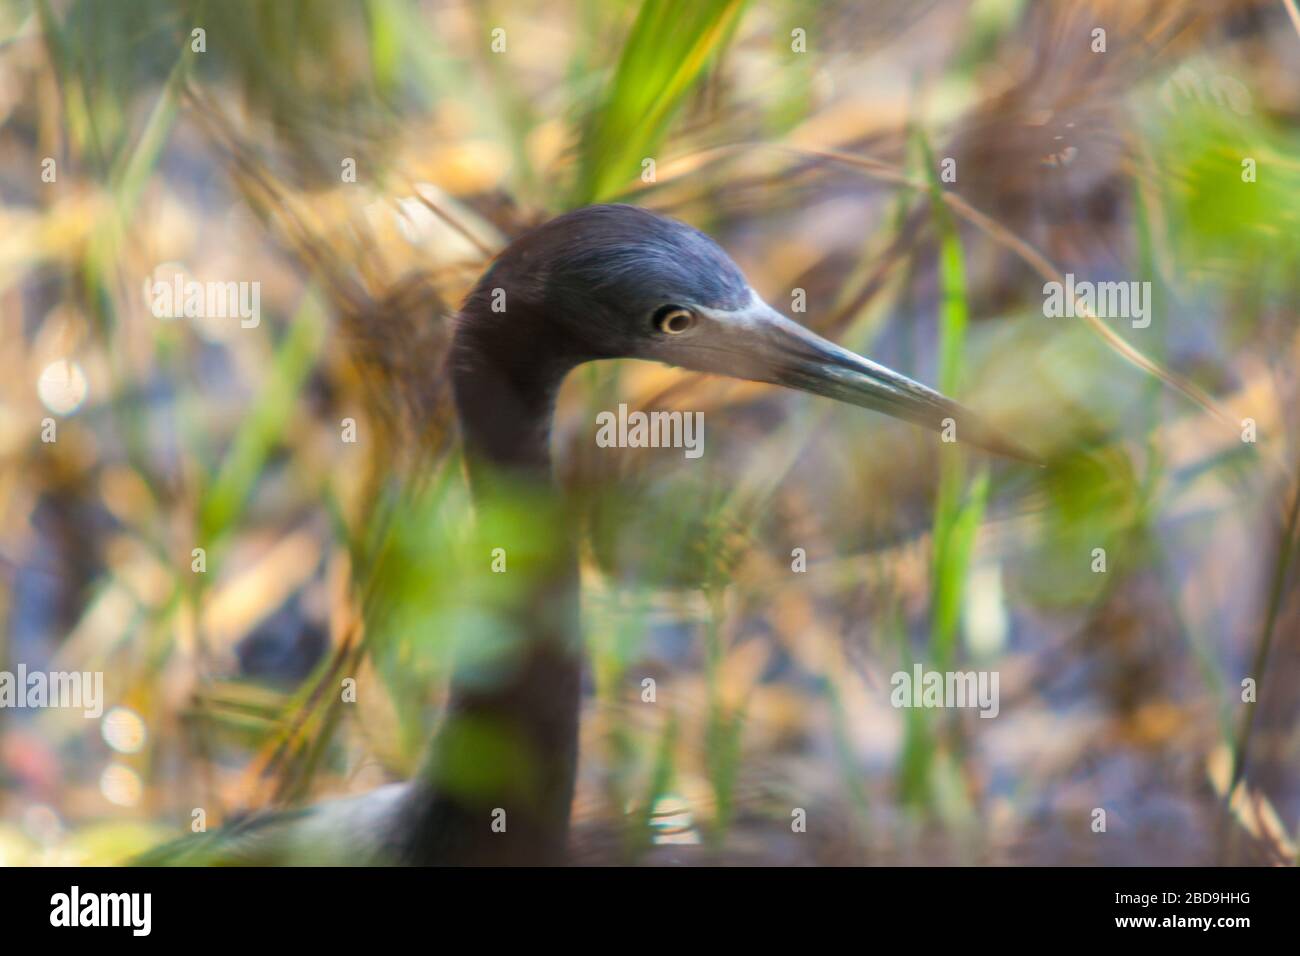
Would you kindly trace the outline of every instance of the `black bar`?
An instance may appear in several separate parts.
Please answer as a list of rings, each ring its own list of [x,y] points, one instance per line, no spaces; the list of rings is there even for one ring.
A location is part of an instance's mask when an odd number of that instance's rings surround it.
[[[1155,940],[1198,935],[1227,942],[1255,932],[1281,932],[1293,928],[1297,880],[1292,869],[1155,868],[1145,869],[741,869],[737,868],[637,869],[576,868],[547,870],[399,869],[0,869],[0,896],[7,938],[111,937],[128,945],[142,939],[213,945],[315,942],[329,944],[403,934],[431,947],[499,942],[504,934],[520,933],[537,941],[597,941],[596,924],[614,923],[647,940],[703,924],[722,940],[789,930],[819,938],[832,931],[866,943],[890,933],[919,931],[926,941],[1014,938],[1031,932],[1056,941],[1101,937]],[[129,915],[142,928],[143,909],[124,911],[118,927],[51,926],[60,893],[70,902],[74,885],[85,914],[88,894],[149,894],[149,935],[136,936]],[[1152,923],[1119,925],[1134,918]]]

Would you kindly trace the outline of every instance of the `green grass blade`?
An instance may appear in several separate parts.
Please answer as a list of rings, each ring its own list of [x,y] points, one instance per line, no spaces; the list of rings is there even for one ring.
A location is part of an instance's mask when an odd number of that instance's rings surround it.
[[[276,443],[286,433],[297,406],[295,400],[313,365],[324,339],[324,316],[315,297],[309,295],[291,321],[285,338],[276,352],[266,388],[239,429],[215,479],[203,496],[199,512],[199,530],[204,546],[208,547],[233,525],[262,473],[265,462]]]
[[[639,173],[642,159],[650,155],[662,138],[674,113],[734,29],[744,5],[744,0],[645,0],[622,50],[622,54],[604,100],[587,129],[581,149],[581,168],[574,198],[579,206],[611,197]]]

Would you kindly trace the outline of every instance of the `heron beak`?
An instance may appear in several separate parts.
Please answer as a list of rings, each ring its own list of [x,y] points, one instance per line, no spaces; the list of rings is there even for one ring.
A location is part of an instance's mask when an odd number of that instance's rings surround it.
[[[744,310],[733,312],[699,309],[705,321],[672,346],[672,363],[688,368],[789,387],[880,412],[952,436],[959,441],[999,455],[1041,465],[1042,461],[983,422],[974,412],[930,388],[826,340],[768,306],[755,295],[753,304]]]

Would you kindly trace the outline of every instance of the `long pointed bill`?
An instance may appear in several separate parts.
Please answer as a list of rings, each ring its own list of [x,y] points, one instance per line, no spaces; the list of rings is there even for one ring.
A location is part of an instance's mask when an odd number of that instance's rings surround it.
[[[691,330],[663,342],[656,350],[660,359],[685,368],[786,386],[874,410],[941,432],[950,431],[957,440],[997,454],[1037,464],[1041,461],[981,421],[975,413],[930,388],[826,340],[771,308],[756,296],[745,310],[729,312],[699,308],[700,321]]]

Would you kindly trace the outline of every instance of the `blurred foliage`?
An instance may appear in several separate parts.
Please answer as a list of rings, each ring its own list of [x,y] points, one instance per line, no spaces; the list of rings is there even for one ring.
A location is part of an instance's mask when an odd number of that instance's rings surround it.
[[[650,157],[658,149],[670,119],[712,59],[732,33],[746,0],[705,0],[695,3],[649,0],[641,5],[640,11],[627,36],[605,100],[593,114],[583,148],[574,206],[608,199],[639,172],[643,157]]]
[[[1274,0],[751,2],[740,0],[437,2],[430,0],[8,0],[0,11],[0,562],[1,666],[103,668],[111,717],[0,711],[0,863],[114,861],[187,824],[195,806],[215,825],[235,810],[363,789],[413,770],[437,718],[452,657],[493,678],[513,641],[508,620],[561,525],[579,530],[589,671],[575,837],[579,858],[855,862],[1294,862],[1300,823],[1295,486],[1300,234],[1300,39]],[[641,203],[706,228],[737,258],[766,299],[824,334],[956,395],[1051,461],[1042,471],[992,461],[854,408],[630,362],[604,363],[569,377],[558,407],[553,445],[572,511],[556,516],[524,493],[498,511],[474,512],[454,440],[444,365],[454,309],[494,251],[547,214],[611,197]],[[1043,318],[1043,266],[1093,281],[1150,280],[1156,299],[1150,327]],[[618,404],[705,412],[706,456],[593,446],[592,414]],[[200,280],[260,282],[262,322],[152,318],[140,287],[175,270]],[[890,707],[890,675],[914,666],[999,672],[1000,716]],[[457,780],[527,762],[489,727],[467,727]],[[503,538],[515,576],[480,573]],[[134,717],[144,729],[134,750],[107,729]],[[1112,842],[1087,831],[1095,806],[1110,809]],[[1095,25],[1108,29],[1107,54],[1089,49]],[[808,833],[791,832],[792,807],[808,811]],[[1259,681],[1259,703],[1241,703],[1245,677]],[[355,707],[336,693],[346,677],[359,685]]]

